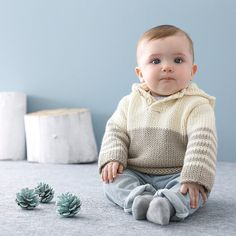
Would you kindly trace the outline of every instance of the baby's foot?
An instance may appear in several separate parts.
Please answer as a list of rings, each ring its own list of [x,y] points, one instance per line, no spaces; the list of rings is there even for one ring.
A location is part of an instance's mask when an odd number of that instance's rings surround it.
[[[150,202],[149,206],[146,217],[147,217],[147,220],[151,221],[151,222],[162,225],[166,225],[169,224],[170,219],[174,214],[174,209],[173,207],[167,198],[160,197],[156,197]]]
[[[145,194],[146,195],[139,195],[136,197],[135,198],[132,205],[132,214],[135,219],[138,220],[146,219],[147,209],[148,211],[149,204],[153,198],[153,197],[154,196]]]

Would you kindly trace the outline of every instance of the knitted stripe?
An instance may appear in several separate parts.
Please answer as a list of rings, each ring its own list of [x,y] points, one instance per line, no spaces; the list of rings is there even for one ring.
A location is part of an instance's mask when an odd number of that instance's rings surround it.
[[[128,132],[130,139],[129,154],[129,158],[128,162],[130,167],[135,169],[137,167],[151,168],[155,168],[178,167],[182,166],[187,144],[187,137],[183,136],[176,132],[167,129],[153,128],[147,128],[145,129],[139,129],[133,130]],[[159,173],[159,170],[156,170],[156,173]],[[146,173],[150,173],[147,170]]]
[[[163,168],[151,168],[137,167],[133,168],[133,167],[129,165],[130,160],[128,160],[128,164],[130,169],[135,169],[133,170],[139,171],[143,173],[151,174],[156,175],[166,175],[180,173],[182,169],[182,167]]]

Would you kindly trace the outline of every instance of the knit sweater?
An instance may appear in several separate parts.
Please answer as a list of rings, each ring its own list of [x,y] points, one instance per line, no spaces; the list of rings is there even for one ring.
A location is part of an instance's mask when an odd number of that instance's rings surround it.
[[[214,182],[216,166],[217,140],[214,110],[215,98],[200,90],[197,85],[192,83],[186,88],[178,92],[163,99],[157,100],[152,96],[144,84],[134,84],[131,93],[122,99],[112,117],[108,120],[100,151],[98,164],[100,174],[104,165],[111,161],[117,161],[127,168],[149,174],[162,175],[172,174],[181,172],[180,179],[180,183],[194,182],[202,185],[210,192]]]

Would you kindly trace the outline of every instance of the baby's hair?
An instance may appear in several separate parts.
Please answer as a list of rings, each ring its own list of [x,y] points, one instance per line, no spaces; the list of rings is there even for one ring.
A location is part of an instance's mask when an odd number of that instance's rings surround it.
[[[151,40],[164,38],[178,34],[182,34],[185,35],[189,42],[190,47],[190,51],[192,55],[193,61],[194,63],[194,51],[193,42],[189,35],[186,32],[179,28],[175,26],[171,25],[161,25],[150,29],[144,33],[141,37],[138,42],[137,47],[137,49],[141,42],[146,41],[151,41]]]

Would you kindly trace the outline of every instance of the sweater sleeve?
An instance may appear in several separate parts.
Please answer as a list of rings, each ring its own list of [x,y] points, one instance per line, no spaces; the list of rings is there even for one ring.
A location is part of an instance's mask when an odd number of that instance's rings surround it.
[[[128,100],[128,96],[125,96],[120,102],[116,110],[112,116],[108,121],[106,127],[104,136],[102,142],[98,163],[99,173],[101,173],[101,171],[104,165],[111,161],[117,161],[123,165],[125,169],[127,165],[128,150],[129,142],[129,137],[127,131],[127,118]]]
[[[190,114],[187,121],[187,129],[188,141],[187,148],[185,156],[183,168],[181,174],[181,183],[194,182],[202,185],[210,192],[213,186],[214,181],[215,177],[216,167],[217,143],[217,137],[215,123],[215,117],[213,108],[208,104],[204,104],[194,108]]]

